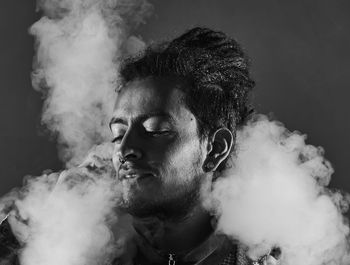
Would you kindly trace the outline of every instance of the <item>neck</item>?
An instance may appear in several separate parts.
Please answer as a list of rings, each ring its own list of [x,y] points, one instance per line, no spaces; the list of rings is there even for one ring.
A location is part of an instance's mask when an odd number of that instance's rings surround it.
[[[159,217],[135,218],[134,221],[134,227],[143,239],[146,248],[151,248],[160,255],[165,256],[170,253],[179,256],[184,256],[197,246],[203,242],[213,231],[211,223],[211,216],[200,206],[196,206],[191,212],[186,215],[181,217],[163,218]]]

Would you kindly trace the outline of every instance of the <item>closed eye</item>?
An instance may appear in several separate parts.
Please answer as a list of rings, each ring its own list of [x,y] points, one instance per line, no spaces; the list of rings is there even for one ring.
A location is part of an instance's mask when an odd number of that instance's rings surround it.
[[[169,131],[146,131],[146,134],[149,136],[153,137],[162,136],[169,135],[173,132]]]
[[[122,141],[123,137],[123,135],[119,136],[118,136],[114,138],[113,138],[111,142],[114,143],[118,143]]]

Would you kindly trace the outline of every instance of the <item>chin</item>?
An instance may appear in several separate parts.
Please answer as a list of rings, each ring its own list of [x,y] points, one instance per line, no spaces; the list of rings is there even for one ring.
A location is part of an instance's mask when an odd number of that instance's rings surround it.
[[[135,185],[123,185],[122,193],[120,197],[120,199],[118,203],[118,208],[123,211],[132,215],[136,216],[140,214],[144,214],[147,213],[148,209],[153,208],[149,205],[153,204],[149,201],[154,195],[154,190],[153,192],[149,191],[146,190],[148,189],[140,189],[140,187]]]
[[[126,200],[124,200],[119,204],[118,208],[122,211],[127,213],[135,217],[141,218],[158,215],[159,213],[159,209],[152,204],[147,202],[143,201],[142,202],[134,198],[130,198]]]
[[[148,217],[153,216],[174,218],[172,217],[180,217],[188,214],[196,205],[201,204],[200,197],[200,186],[201,188],[200,177],[191,183],[173,184],[165,185],[155,178],[141,179],[143,180],[138,179],[123,181],[121,182],[122,186],[122,199],[119,204],[119,208],[123,211],[128,213],[136,217]]]
[[[182,193],[177,194],[178,196],[169,197],[167,196],[161,196],[161,192],[159,190],[156,194],[155,192],[149,193],[128,193],[128,197],[123,199],[119,206],[121,210],[135,217],[140,218],[154,217],[163,218],[180,218],[186,216],[194,207],[200,203],[199,198],[199,193],[192,192],[184,194]],[[154,196],[158,194],[158,197]]]

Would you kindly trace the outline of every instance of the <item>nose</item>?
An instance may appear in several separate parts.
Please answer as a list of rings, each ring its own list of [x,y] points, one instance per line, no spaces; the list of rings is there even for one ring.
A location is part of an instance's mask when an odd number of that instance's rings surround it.
[[[135,161],[141,159],[142,155],[141,146],[141,144],[136,134],[132,132],[127,132],[124,136],[121,143],[120,144],[117,148],[116,153],[117,157],[120,162],[125,161]]]
[[[139,160],[142,156],[141,157],[141,153],[138,149],[132,148],[128,148],[124,150],[126,151],[118,152],[117,153],[117,154],[119,162],[124,163],[127,161],[132,161]]]

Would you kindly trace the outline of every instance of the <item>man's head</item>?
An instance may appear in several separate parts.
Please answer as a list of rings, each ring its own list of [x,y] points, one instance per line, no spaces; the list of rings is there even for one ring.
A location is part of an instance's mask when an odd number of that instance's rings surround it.
[[[200,190],[204,184],[211,183],[213,172],[224,169],[226,161],[232,150],[236,130],[244,121],[248,114],[248,95],[254,84],[249,75],[246,57],[237,43],[222,33],[203,28],[194,28],[172,41],[149,47],[140,55],[125,60],[120,72],[124,85],[118,94],[111,126],[114,137],[115,147],[114,164],[124,188],[124,207],[134,215],[150,215],[154,214],[177,215],[185,214],[198,203]]]

